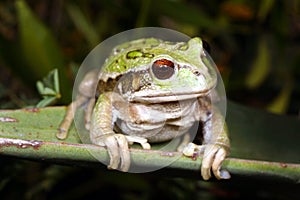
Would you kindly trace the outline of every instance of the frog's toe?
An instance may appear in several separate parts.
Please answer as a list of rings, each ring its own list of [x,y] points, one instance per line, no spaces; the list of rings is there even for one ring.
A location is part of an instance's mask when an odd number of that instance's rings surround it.
[[[124,135],[120,134],[116,134],[115,137],[118,143],[119,149],[120,159],[121,163],[120,166],[120,170],[124,172],[128,172],[130,165],[130,154],[128,144],[127,138]]]
[[[103,139],[104,139],[104,144],[106,147],[110,158],[110,162],[108,166],[109,169],[118,169],[121,171],[127,172],[129,170],[130,164],[130,157],[127,140],[125,136],[121,134],[116,134],[114,135],[105,135]],[[119,167],[120,164],[120,169]]]
[[[201,168],[201,174],[204,180],[206,180],[210,179],[211,175],[211,170],[213,163],[215,154],[217,150],[213,145],[207,145],[205,150],[204,153]]]
[[[225,170],[221,170],[221,166],[227,154],[227,151],[222,147],[218,145],[207,145],[204,153],[201,170],[201,173],[204,180],[208,180],[211,176],[211,171],[212,169],[213,173],[217,179],[228,179],[230,178],[230,174]]]
[[[224,170],[220,170],[221,166],[223,162],[226,157],[227,153],[225,149],[224,148],[220,148],[217,152],[214,159],[212,166],[212,170],[214,174],[217,179],[229,179],[230,177],[230,175],[228,171]]]
[[[104,139],[104,144],[106,147],[110,158],[110,162],[108,166],[106,166],[110,169],[117,169],[119,165],[120,155],[119,156],[118,145],[117,141],[114,136],[108,135],[110,136],[106,136],[102,139]]]
[[[125,136],[127,140],[129,143],[130,144],[137,143],[141,145],[143,149],[147,149],[147,150],[151,149],[151,145],[149,144],[147,139],[145,138],[140,137],[136,136],[131,136],[127,135]]]
[[[204,152],[204,147],[206,146],[202,145],[198,145],[193,143],[189,143],[183,147],[182,146],[182,151],[180,146],[177,150],[182,152],[185,156],[190,157],[198,156],[199,155]]]

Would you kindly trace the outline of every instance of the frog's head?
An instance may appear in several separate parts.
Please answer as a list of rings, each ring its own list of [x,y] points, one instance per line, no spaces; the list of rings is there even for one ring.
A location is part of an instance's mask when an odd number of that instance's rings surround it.
[[[198,38],[193,38],[186,42],[173,43],[150,38],[148,39],[133,41],[130,47],[126,48],[126,52],[121,52],[117,63],[123,63],[126,68],[125,72],[116,73],[115,68],[109,77],[123,75],[116,87],[123,96],[130,101],[139,101],[155,103],[181,100],[200,97],[208,95],[212,89],[216,86],[217,80],[217,74],[214,64],[210,59],[203,47],[202,39]],[[115,65],[119,70],[121,65]],[[111,71],[111,68],[106,69]]]
[[[207,95],[216,85],[217,77],[214,64],[207,55],[206,51],[204,51],[202,40],[199,38],[194,38],[185,43],[179,43],[173,44],[163,43],[151,50],[153,57],[147,66],[147,70],[140,71],[134,75],[135,79],[139,79],[140,87],[129,95],[131,100],[138,101],[156,102],[173,101],[194,98]]]

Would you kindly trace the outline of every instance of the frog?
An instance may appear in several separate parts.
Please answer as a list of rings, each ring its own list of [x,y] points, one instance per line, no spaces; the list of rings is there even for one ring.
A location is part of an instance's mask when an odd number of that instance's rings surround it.
[[[130,146],[136,143],[144,149],[150,150],[152,144],[169,141],[175,138],[182,138],[182,142],[178,146],[177,150],[182,152],[183,156],[192,157],[196,155],[203,155],[200,172],[204,180],[209,180],[212,176],[212,172],[217,179],[229,179],[230,175],[228,171],[221,169],[224,160],[229,155],[230,143],[225,120],[218,108],[213,104],[211,98],[218,81],[216,68],[208,61],[204,43],[200,37],[195,37],[183,42],[175,42],[154,38],[145,38],[133,40],[116,46],[105,61],[101,69],[94,69],[86,74],[79,86],[79,96],[68,106],[66,115],[58,130],[57,138],[65,139],[77,108],[86,104],[85,121],[85,127],[88,131],[92,143],[106,148],[109,156],[108,168],[128,172],[131,163],[130,154]],[[189,130],[196,123],[202,123],[203,144],[196,144],[191,141]]]

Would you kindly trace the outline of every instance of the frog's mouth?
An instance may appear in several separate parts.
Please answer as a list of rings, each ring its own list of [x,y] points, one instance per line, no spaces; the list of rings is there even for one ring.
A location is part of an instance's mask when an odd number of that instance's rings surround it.
[[[155,103],[167,102],[176,101],[181,101],[189,99],[194,99],[208,95],[210,90],[204,90],[206,91],[196,92],[173,92],[167,91],[161,92],[163,91],[151,93],[151,95],[149,91],[144,91],[136,92],[132,95],[131,96],[130,101],[140,102]]]

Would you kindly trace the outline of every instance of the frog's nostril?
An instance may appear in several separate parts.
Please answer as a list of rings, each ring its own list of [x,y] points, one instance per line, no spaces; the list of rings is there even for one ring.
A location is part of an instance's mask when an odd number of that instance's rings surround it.
[[[197,76],[200,76],[202,74],[198,71],[194,71],[193,74]]]

